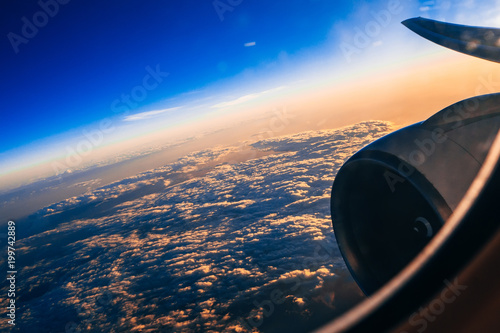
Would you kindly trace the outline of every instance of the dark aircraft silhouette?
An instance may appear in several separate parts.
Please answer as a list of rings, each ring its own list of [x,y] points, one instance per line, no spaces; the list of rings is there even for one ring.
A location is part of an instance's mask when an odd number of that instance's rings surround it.
[[[467,99],[448,107],[426,120],[395,132],[367,146],[350,158],[338,172],[332,190],[331,205],[333,226],[339,246],[351,273],[368,299],[337,320],[323,327],[319,332],[500,332],[500,134],[500,94],[491,94]],[[426,39],[456,51],[491,61],[500,62],[500,29],[463,26],[415,17],[402,23],[410,29]]]

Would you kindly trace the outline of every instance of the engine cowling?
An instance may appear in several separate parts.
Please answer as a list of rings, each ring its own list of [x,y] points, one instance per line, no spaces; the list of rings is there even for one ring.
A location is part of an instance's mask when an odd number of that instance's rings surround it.
[[[334,232],[340,249],[350,271],[362,290],[369,296],[404,268],[425,246],[453,212],[475,178],[483,163],[500,126],[500,93],[467,99],[442,110],[423,122],[406,127],[375,141],[352,156],[340,169],[333,184],[331,200],[331,209]]]

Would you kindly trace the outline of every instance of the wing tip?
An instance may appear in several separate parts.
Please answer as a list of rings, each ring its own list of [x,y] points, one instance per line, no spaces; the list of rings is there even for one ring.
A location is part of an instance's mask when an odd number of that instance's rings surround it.
[[[407,19],[401,22],[401,23],[409,29],[413,31],[414,29],[423,19],[422,17],[415,17],[413,18]]]
[[[495,62],[500,62],[500,29],[496,28],[478,27],[452,23],[443,22],[420,17],[415,17],[400,22],[410,30],[424,38],[437,44],[455,51],[472,56]]]

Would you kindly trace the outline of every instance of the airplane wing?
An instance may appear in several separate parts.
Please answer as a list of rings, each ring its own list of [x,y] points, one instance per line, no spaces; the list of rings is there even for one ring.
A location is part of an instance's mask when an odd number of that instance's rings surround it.
[[[419,35],[437,44],[459,52],[494,62],[500,62],[500,29],[480,27],[476,27],[447,23],[418,17],[406,20],[401,23]]]

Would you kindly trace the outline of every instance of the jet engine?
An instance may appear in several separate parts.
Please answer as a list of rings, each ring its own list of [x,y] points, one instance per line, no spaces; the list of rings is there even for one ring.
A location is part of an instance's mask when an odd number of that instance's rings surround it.
[[[380,139],[359,151],[346,162],[339,171],[333,184],[331,200],[331,211],[334,231],[340,249],[353,276],[365,294],[370,295],[396,275],[421,251],[456,209],[481,168],[500,127],[500,94],[492,94],[467,99],[446,108],[424,121],[402,129]],[[463,26],[418,18],[402,22],[409,28],[431,41],[463,53],[495,61],[500,59],[500,49],[497,44],[500,39],[500,31],[496,29]]]
[[[347,265],[362,290],[370,297],[340,317],[321,328],[318,332],[369,332],[414,333],[426,331],[430,333],[453,332],[500,332],[500,320],[498,312],[500,305],[500,225],[499,221],[500,209],[500,93],[467,99],[444,109],[425,121],[402,129],[378,140],[358,152],[348,160],[338,172],[332,188],[331,208],[334,232]],[[420,18],[413,18],[402,23],[424,38],[456,51],[500,63],[500,29],[464,26]]]
[[[333,226],[339,247],[355,279],[366,294],[371,294],[387,282],[399,272],[418,254],[441,227],[458,205],[478,173],[500,128],[500,94],[492,94],[465,100],[446,108],[423,122],[412,125],[381,138],[359,151],[346,162],[339,171],[333,185],[331,203]]]

